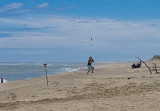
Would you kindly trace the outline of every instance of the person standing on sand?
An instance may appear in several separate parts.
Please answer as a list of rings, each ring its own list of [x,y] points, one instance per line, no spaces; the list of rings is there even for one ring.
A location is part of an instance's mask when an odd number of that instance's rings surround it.
[[[95,61],[94,60],[90,55],[88,62],[88,70],[87,75],[92,69],[92,73],[93,73],[94,67],[90,64],[93,64],[91,63]]]
[[[1,83],[3,83],[3,78],[1,76]]]

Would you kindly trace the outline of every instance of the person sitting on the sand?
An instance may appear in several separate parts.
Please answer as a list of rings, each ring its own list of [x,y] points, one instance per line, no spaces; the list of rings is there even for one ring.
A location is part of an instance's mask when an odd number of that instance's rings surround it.
[[[141,59],[139,63],[139,64],[141,68],[142,63]]]
[[[135,63],[132,65],[132,68],[140,68],[142,64],[142,61],[139,62],[139,64],[138,62],[136,66]]]
[[[136,67],[137,65],[137,68],[140,68],[142,64],[142,61],[138,62],[140,63],[137,63]]]
[[[136,68],[135,62],[134,64],[133,62],[132,68]]]
[[[140,68],[141,67],[140,63],[137,63],[136,68]]]
[[[94,60],[90,55],[88,62],[88,70],[87,75],[92,69],[92,73],[93,73],[94,67],[90,64],[93,64],[91,63],[95,61]]]

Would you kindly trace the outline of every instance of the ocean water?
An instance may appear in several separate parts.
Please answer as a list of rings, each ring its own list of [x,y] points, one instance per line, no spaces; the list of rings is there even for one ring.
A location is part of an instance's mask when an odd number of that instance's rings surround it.
[[[8,82],[20,80],[31,79],[40,77],[45,76],[45,71],[43,65],[45,63],[0,63],[0,77],[2,77],[4,78],[4,82]],[[47,69],[48,75],[58,74],[61,73],[77,71],[81,70],[80,67],[87,67],[87,63],[85,62],[68,62],[64,63],[61,62],[57,63],[47,63]],[[101,63],[93,63],[93,65],[98,65]]]

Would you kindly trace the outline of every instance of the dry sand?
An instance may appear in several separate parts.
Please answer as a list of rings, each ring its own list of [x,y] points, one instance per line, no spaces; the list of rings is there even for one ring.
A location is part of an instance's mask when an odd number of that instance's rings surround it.
[[[160,74],[150,74],[147,68],[143,64],[142,68],[136,69],[131,69],[132,63],[111,63],[95,67],[95,72],[87,75],[87,71],[73,72],[68,73],[49,76],[49,87],[46,86],[46,81],[45,77],[41,78],[14,82],[2,84],[0,84],[0,111],[160,111]],[[153,64],[147,63],[151,66]]]

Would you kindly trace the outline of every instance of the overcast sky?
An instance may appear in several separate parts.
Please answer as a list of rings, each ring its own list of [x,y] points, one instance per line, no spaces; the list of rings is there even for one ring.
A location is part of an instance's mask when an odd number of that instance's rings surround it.
[[[87,60],[90,55],[96,58],[98,62],[107,61],[127,61],[136,60],[134,56],[138,56],[145,60],[149,59],[156,54],[160,54],[159,41],[160,43],[160,16],[159,12],[160,8],[160,0],[91,0],[22,0],[0,0],[0,53],[1,55],[0,62],[42,62],[47,61],[51,62],[76,61],[83,61]],[[92,37],[93,41],[89,41]]]

